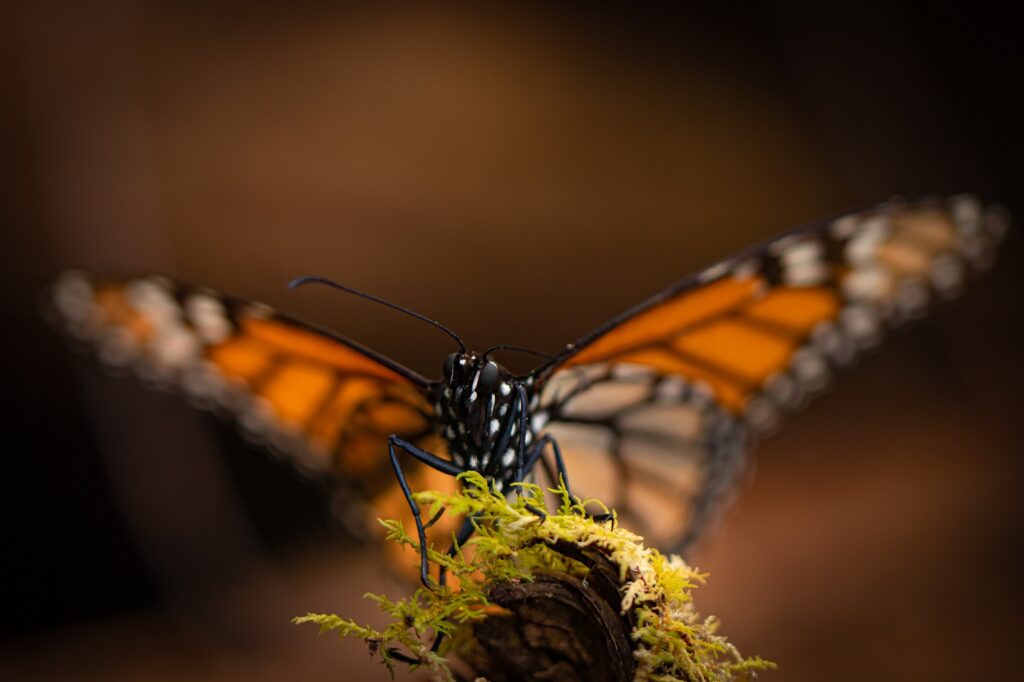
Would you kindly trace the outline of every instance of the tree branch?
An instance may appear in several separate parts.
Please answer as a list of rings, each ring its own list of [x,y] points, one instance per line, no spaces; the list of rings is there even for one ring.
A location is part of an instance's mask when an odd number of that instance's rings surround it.
[[[623,682],[632,680],[636,665],[632,653],[630,617],[621,615],[618,569],[600,553],[594,550],[582,550],[570,543],[558,543],[554,548],[561,553],[588,565],[591,571],[585,581],[567,574],[550,572],[538,573],[533,582],[497,582],[488,588],[488,599],[508,611],[472,624],[473,645],[459,654],[474,672],[492,682],[532,679],[537,680],[588,680]]]

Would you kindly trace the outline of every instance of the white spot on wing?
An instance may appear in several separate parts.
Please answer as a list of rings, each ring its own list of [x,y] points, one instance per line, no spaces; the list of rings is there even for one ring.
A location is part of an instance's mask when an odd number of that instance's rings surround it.
[[[822,321],[812,330],[811,337],[812,343],[837,364],[842,365],[848,364],[854,359],[855,349],[852,343],[845,335],[837,325],[830,321]]]
[[[98,355],[101,361],[113,367],[124,367],[137,357],[140,348],[136,336],[130,331],[123,328],[108,329],[99,343],[98,350]]]
[[[701,272],[696,278],[702,283],[706,283],[719,278],[726,274],[729,270],[731,266],[731,262],[721,262],[710,267]]]
[[[764,434],[771,431],[778,426],[780,419],[780,415],[778,410],[771,400],[766,395],[758,395],[750,400],[747,405],[745,411],[745,416],[748,423],[760,434]]]
[[[169,292],[163,280],[152,278],[133,281],[126,286],[125,293],[126,300],[131,307],[144,316],[153,326],[159,326],[180,320],[180,308]]]
[[[846,261],[855,266],[874,263],[876,249],[889,238],[891,228],[887,219],[882,216],[875,216],[863,222],[855,235],[849,240],[845,249]]]
[[[879,301],[888,296],[892,289],[893,283],[893,276],[891,272],[879,266],[875,266],[851,271],[843,278],[841,284],[844,295],[848,298],[856,300]]]
[[[758,261],[753,258],[749,258],[735,264],[732,269],[732,276],[739,279],[747,279],[753,277],[758,273],[759,267]]]
[[[881,339],[881,330],[878,315],[869,307],[865,305],[852,305],[843,309],[840,313],[840,323],[852,340],[861,348],[867,348],[876,345]]]
[[[812,286],[819,284],[827,279],[830,273],[829,267],[824,262],[801,262],[796,264],[788,265],[783,272],[783,279],[786,284],[797,287]]]
[[[204,294],[193,294],[185,303],[186,313],[190,322],[204,342],[208,344],[216,344],[221,342],[229,336],[231,329],[223,304],[214,297]]]
[[[94,305],[94,298],[95,294],[91,285],[86,277],[76,272],[68,272],[61,275],[54,286],[53,303],[58,312],[69,321],[76,322],[84,321],[92,312]]]
[[[977,198],[971,195],[958,195],[950,198],[949,202],[951,215],[960,230],[969,233],[975,233],[980,229],[982,222],[982,208],[980,203]]]
[[[816,391],[826,387],[828,380],[828,366],[821,354],[811,347],[804,347],[797,350],[792,356],[791,365],[795,376],[807,390]]]
[[[765,383],[764,391],[777,403],[785,407],[792,408],[799,405],[803,397],[802,392],[790,375],[786,373],[772,375]]]
[[[848,239],[856,230],[859,220],[856,215],[850,215],[835,220],[830,227],[830,233],[832,237],[838,240]]]
[[[151,343],[151,352],[156,362],[169,369],[182,367],[197,357],[200,350],[200,345],[197,338],[182,325],[174,325],[159,331]]]
[[[780,260],[789,265],[794,265],[802,263],[817,262],[823,259],[824,252],[824,248],[820,241],[808,239],[797,243],[790,246],[783,251],[780,256]]]
[[[932,285],[941,296],[950,297],[956,295],[961,290],[964,279],[964,265],[954,254],[942,254],[935,258],[931,265],[929,276]]]

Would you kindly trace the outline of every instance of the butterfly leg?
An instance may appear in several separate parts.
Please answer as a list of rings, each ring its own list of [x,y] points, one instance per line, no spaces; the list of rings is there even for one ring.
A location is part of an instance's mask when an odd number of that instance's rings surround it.
[[[520,384],[517,389],[515,409],[519,426],[518,433],[518,444],[516,449],[515,472],[515,479],[518,483],[524,480],[526,472],[531,468],[525,465],[529,457],[527,450],[526,435],[528,431],[528,420],[529,400],[525,388]],[[530,504],[524,504],[525,508],[539,518],[542,524],[548,516],[545,511]],[[517,496],[521,494],[521,489],[517,489]]]
[[[475,526],[472,517],[467,517],[460,528],[452,544],[447,551],[447,556],[454,556],[458,550],[472,535],[475,530]],[[438,572],[438,584],[442,586],[446,585],[446,575],[447,571],[445,566],[441,565]]]
[[[467,517],[464,521],[453,542],[447,552],[448,556],[454,556],[460,547],[466,543],[476,529],[472,517]],[[431,652],[437,652],[444,638],[444,633],[437,633],[431,647]],[[438,573],[438,583],[441,587],[446,585],[446,566],[440,565]]]
[[[551,445],[552,450],[555,456],[556,468],[558,474],[567,491],[571,491],[570,490],[565,464],[558,443],[550,434],[543,434],[534,444],[531,450],[527,455],[525,470],[530,471],[536,464],[543,454],[547,445]]]
[[[419,539],[421,564],[420,577],[422,583],[429,589],[433,589],[429,577],[426,532],[419,507],[415,501],[398,460],[397,453],[398,448],[421,462],[441,472],[454,476],[462,473],[462,469],[454,464],[422,449],[395,435],[391,435],[387,439],[390,459],[400,486],[412,512]]]
[[[579,503],[579,498],[572,494],[565,464],[560,448],[556,439],[549,434],[543,434],[535,443],[532,450],[528,455],[526,463],[526,471],[531,470],[542,457],[547,445],[551,446],[555,459],[556,470],[570,498],[575,503]],[[613,518],[612,513],[590,515],[594,520],[605,521]]]

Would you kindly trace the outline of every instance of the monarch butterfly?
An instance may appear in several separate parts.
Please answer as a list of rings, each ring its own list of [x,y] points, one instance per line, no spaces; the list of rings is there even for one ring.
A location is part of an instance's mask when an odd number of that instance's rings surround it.
[[[393,512],[396,499],[410,508],[421,544],[420,577],[427,584],[427,528],[410,493],[432,473],[453,476],[470,469],[484,473],[501,492],[543,468],[553,481],[557,471],[574,492],[607,500],[622,522],[665,550],[684,551],[712,519],[742,470],[751,443],[828,385],[832,373],[879,343],[885,328],[922,316],[931,301],[958,294],[970,271],[987,267],[1008,223],[1004,212],[967,195],[888,203],[796,229],[742,251],[680,281],[582,337],[523,376],[512,373],[490,358],[502,345],[480,353],[469,351],[456,333],[426,317],[321,278],[299,278],[292,285],[320,281],[406,312],[445,330],[459,347],[444,360],[441,379],[431,380],[351,340],[282,315],[261,304],[179,284],[162,277],[110,278],[69,271],[57,280],[50,299],[57,324],[114,368],[129,368],[152,384],[178,387],[201,405],[235,414],[244,433],[288,457],[301,472],[329,472],[345,490],[350,510],[368,504],[375,516]],[[465,542],[474,527],[465,520],[455,542]]]

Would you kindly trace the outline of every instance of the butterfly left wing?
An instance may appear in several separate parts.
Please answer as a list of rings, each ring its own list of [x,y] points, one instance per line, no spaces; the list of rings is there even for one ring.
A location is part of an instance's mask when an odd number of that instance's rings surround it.
[[[246,437],[289,459],[302,474],[326,473],[342,484],[348,511],[367,500],[376,513],[362,514],[350,526],[362,531],[375,526],[375,515],[401,512],[402,499],[386,451],[386,437],[393,433],[443,456],[443,441],[435,435],[430,383],[413,372],[352,342],[276,313],[265,305],[223,296],[207,289],[181,285],[163,277],[105,278],[74,272],[63,275],[53,287],[51,299],[55,321],[74,339],[91,349],[107,367],[133,372],[157,387],[179,388],[197,405],[234,416]],[[409,472],[415,487],[437,484],[417,480],[427,473],[410,461]]]
[[[751,439],[775,427],[783,413],[796,408],[827,385],[833,370],[849,364],[859,353],[877,344],[886,324],[894,325],[924,314],[930,300],[956,295],[970,270],[986,266],[1006,224],[999,210],[984,210],[975,198],[962,196],[944,200],[896,201],[836,219],[800,228],[725,260],[677,284],[590,334],[535,374],[539,396],[535,427],[544,428],[561,443],[574,493],[595,496],[615,507],[624,523],[660,547],[682,550],[694,540],[738,477]]]

